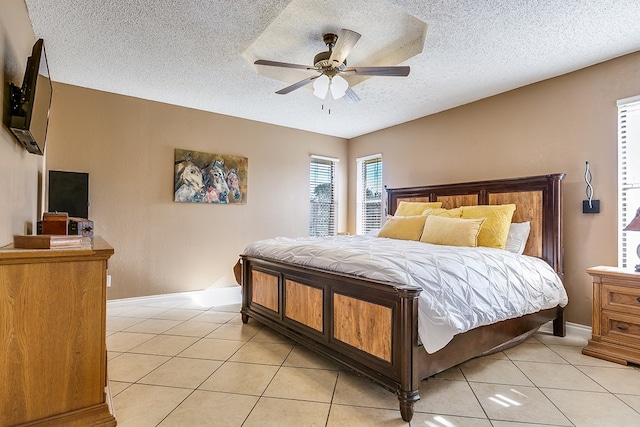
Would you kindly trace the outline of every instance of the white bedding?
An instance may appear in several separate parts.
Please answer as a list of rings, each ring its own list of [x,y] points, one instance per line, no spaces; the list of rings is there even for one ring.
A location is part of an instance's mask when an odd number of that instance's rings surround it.
[[[455,335],[480,326],[568,303],[567,294],[559,277],[544,260],[497,249],[480,247],[474,248],[442,246],[413,241],[380,238],[370,235],[353,236],[278,238],[259,241],[246,247],[244,254],[345,273],[367,278],[401,284],[418,286],[423,289],[419,297],[419,336],[426,350],[432,353],[445,346]]]

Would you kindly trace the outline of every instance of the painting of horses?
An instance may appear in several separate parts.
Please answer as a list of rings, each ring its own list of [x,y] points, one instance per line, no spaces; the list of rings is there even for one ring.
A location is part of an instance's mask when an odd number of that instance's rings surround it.
[[[174,168],[174,201],[179,202],[222,204],[246,204],[247,194],[247,178],[248,158],[230,155],[220,155],[181,149],[175,149]]]

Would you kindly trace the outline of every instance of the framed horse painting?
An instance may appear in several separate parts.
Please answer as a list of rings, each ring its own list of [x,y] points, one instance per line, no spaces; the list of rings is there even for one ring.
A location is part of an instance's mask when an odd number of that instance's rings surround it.
[[[181,149],[175,149],[174,170],[174,201],[181,202],[227,204],[246,204],[247,194],[247,177],[248,159],[244,157],[228,155],[213,154]]]

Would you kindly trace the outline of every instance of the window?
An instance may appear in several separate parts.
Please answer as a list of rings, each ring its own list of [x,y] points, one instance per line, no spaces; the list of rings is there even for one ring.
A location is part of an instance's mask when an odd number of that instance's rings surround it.
[[[336,197],[336,193],[335,170],[338,159],[335,159],[312,155],[310,161],[310,209],[309,232],[310,236],[327,236],[336,234],[336,212],[337,208]]]
[[[357,234],[363,234],[375,229],[380,228],[382,224],[383,206],[382,169],[382,154],[378,154],[357,159],[357,230]]]
[[[621,230],[633,219],[637,210],[640,206],[640,96],[618,101],[618,171],[619,177],[618,181],[619,191],[618,203],[619,221],[618,226],[619,234],[618,261],[620,268],[633,267],[638,261],[635,251],[640,242],[640,232],[633,231],[627,232]]]

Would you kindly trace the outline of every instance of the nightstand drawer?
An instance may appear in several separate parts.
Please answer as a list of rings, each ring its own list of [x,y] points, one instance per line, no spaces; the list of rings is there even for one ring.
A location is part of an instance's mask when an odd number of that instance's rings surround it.
[[[625,344],[640,348],[640,319],[634,316],[604,311],[602,313],[602,330],[601,330],[603,339],[612,339],[618,341],[624,342]]]
[[[602,296],[602,309],[623,313],[627,313],[636,315],[640,315],[640,288],[628,286],[620,286],[620,280],[616,281],[613,283],[603,280],[603,284],[601,288]]]

